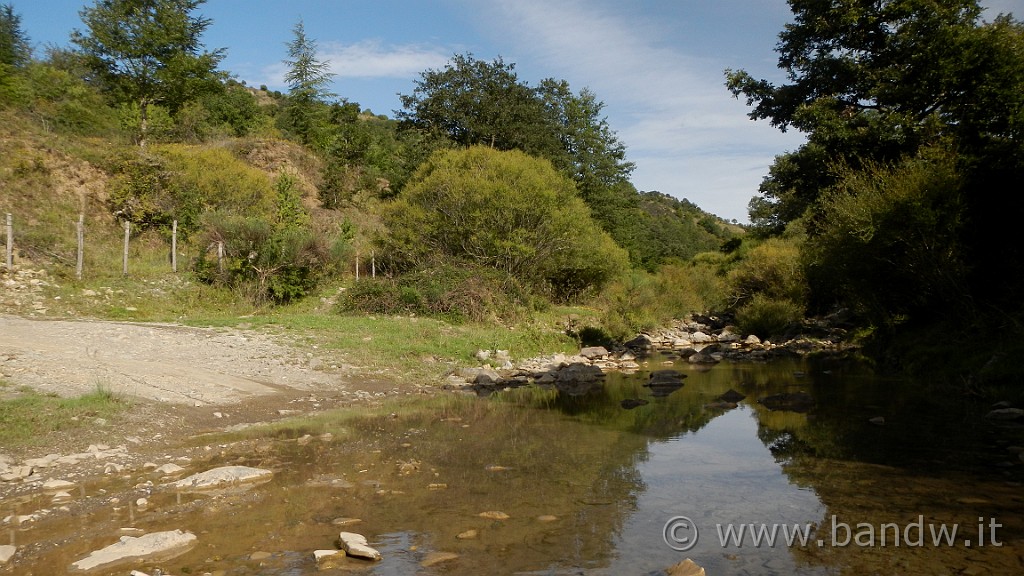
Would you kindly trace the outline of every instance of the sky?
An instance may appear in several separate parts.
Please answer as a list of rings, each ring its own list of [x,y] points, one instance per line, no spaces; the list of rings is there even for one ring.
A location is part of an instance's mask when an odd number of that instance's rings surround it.
[[[398,94],[411,94],[423,70],[443,68],[454,54],[471,54],[479,60],[512,62],[520,79],[535,87],[544,78],[566,80],[575,92],[588,87],[603,104],[608,124],[627,148],[627,159],[637,164],[630,180],[640,191],[658,191],[691,201],[704,210],[731,221],[748,222],[747,206],[776,156],[798,148],[805,139],[797,132],[782,133],[763,121],[750,121],[745,101],[735,99],[724,86],[724,69],[739,69],[780,84],[784,79],[774,51],[780,30],[792,19],[786,0],[207,0],[196,12],[213,21],[202,39],[207,49],[227,49],[221,68],[250,85],[285,91],[286,45],[301,20],[307,36],[317,42],[319,59],[330,63],[335,95],[392,118],[401,106]],[[71,30],[84,28],[78,12],[92,0],[3,0],[13,6],[39,56],[47,45],[67,46]],[[988,14],[1013,13],[1018,20],[1024,17],[1024,0],[982,0]]]

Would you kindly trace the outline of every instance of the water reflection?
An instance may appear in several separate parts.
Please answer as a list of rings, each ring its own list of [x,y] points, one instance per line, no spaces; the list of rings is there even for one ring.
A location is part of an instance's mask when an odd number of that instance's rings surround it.
[[[1020,573],[1024,510],[1019,463],[1007,465],[1007,445],[1024,445],[1019,429],[994,428],[978,415],[983,407],[926,396],[904,383],[878,380],[849,368],[780,361],[767,364],[721,364],[709,370],[657,364],[634,376],[612,374],[586,392],[526,386],[481,399],[449,395],[381,417],[333,416],[232,443],[194,467],[206,468],[227,463],[273,468],[274,480],[243,493],[204,497],[154,489],[148,510],[133,512],[123,505],[74,508],[74,519],[55,517],[15,536],[34,551],[25,573],[62,573],[71,562],[114,541],[128,524],[146,531],[188,529],[200,536],[196,550],[159,567],[168,573],[255,574],[315,574],[312,550],[332,547],[340,529],[362,533],[385,555],[379,564],[349,559],[335,570],[375,574],[644,574],[656,572],[690,556],[714,574]],[[998,518],[1004,547],[817,547],[832,523],[908,523],[920,517],[935,522],[960,522],[975,532],[979,517]],[[721,545],[724,530],[752,524],[819,527],[806,546],[756,545],[749,539]],[[700,530],[696,545],[683,553],[665,542],[665,523],[684,515]],[[128,477],[88,487],[89,494],[120,494],[120,502],[131,502],[138,478]],[[458,557],[425,567],[436,551]],[[503,520],[479,516],[488,511],[508,514]],[[764,402],[774,395],[788,402]]]

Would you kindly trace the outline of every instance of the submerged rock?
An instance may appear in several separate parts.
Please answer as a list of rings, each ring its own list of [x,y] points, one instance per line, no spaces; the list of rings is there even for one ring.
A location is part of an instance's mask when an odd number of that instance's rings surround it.
[[[649,404],[648,400],[640,399],[634,399],[628,398],[622,400],[620,404],[622,408],[629,410],[645,405]]]
[[[734,403],[738,403],[747,397],[745,395],[732,389],[731,389],[726,392],[718,396],[716,400],[723,402]]]
[[[778,411],[808,412],[813,408],[814,404],[813,398],[810,394],[803,392],[796,392],[794,393],[782,393],[769,396],[760,399],[759,402],[771,411]]]
[[[273,471],[243,466],[226,466],[209,470],[189,476],[172,484],[173,488],[195,490],[212,490],[240,485],[257,483],[269,481],[273,475]]]
[[[151,533],[140,537],[124,536],[116,543],[91,553],[86,557],[73,563],[70,568],[77,571],[87,571],[99,568],[107,568],[120,563],[137,560],[156,561],[166,561],[187,552],[196,543],[197,537],[190,532],[184,532],[180,530]]]

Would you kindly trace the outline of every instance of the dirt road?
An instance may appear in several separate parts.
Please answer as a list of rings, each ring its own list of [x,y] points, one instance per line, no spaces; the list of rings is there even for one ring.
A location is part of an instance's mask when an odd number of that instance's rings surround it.
[[[306,352],[296,350],[266,335],[231,329],[204,329],[170,325],[92,321],[34,320],[10,316],[0,316],[0,379],[16,386],[28,386],[39,391],[72,397],[94,391],[100,386],[120,394],[159,402],[199,406],[233,404],[256,397],[285,391],[306,390],[313,391],[343,388],[347,370]]]

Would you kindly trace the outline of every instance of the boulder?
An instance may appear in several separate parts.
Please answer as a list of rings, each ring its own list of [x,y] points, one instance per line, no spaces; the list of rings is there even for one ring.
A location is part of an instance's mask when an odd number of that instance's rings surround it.
[[[243,466],[225,466],[192,475],[173,483],[171,487],[187,490],[212,490],[269,481],[273,475],[273,471]]]
[[[733,403],[737,403],[745,399],[745,395],[734,390],[735,389],[731,389],[726,392],[718,396],[716,400],[724,402]]]
[[[75,571],[87,571],[99,568],[108,568],[121,563],[140,560],[151,561],[165,561],[181,555],[193,547],[198,537],[190,532],[184,532],[180,530],[151,533],[140,537],[124,536],[116,543],[91,553],[86,557],[73,563],[70,567]]]
[[[589,360],[593,360],[606,357],[609,355],[609,351],[603,346],[596,346],[592,347],[586,347],[580,350],[579,355]]]
[[[794,393],[782,393],[769,396],[760,399],[759,402],[771,411],[809,412],[814,405],[813,397],[804,392],[796,392]]]
[[[356,533],[346,532],[341,532],[339,537],[341,548],[348,556],[376,561],[382,558],[380,552],[369,546],[366,538],[362,535]]]
[[[17,550],[17,548],[13,545],[0,545],[0,566],[6,564],[13,557]]]

